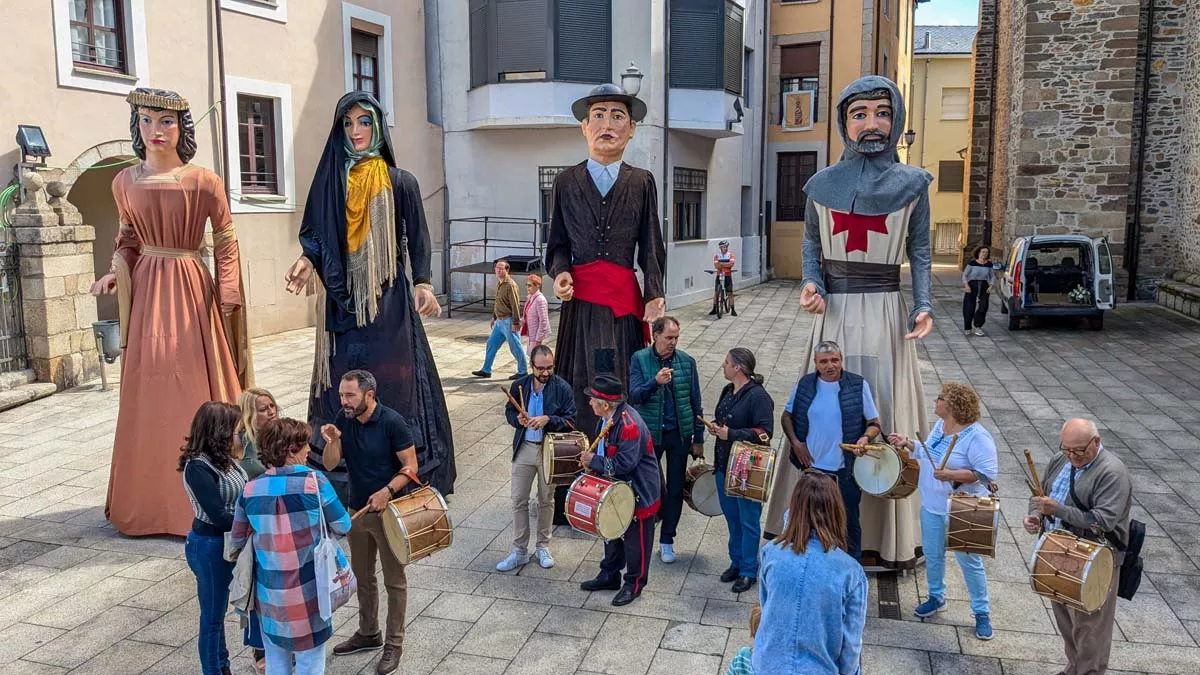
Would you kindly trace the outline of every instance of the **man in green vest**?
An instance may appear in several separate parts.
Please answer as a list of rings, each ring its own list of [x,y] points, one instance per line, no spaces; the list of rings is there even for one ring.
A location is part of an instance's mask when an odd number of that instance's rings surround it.
[[[676,347],[680,332],[679,322],[674,317],[664,316],[651,323],[652,345],[634,353],[630,367],[630,402],[643,418],[651,432],[654,450],[660,462],[665,454],[667,461],[666,479],[663,483],[663,506],[661,511],[660,556],[664,563],[674,563],[673,543],[682,509],[689,445],[691,456],[703,459],[704,424],[698,419],[703,414],[696,360]]]

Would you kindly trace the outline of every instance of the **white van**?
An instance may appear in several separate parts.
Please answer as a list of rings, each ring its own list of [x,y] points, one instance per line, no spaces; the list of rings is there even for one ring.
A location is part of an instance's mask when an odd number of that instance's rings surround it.
[[[1086,318],[1092,330],[1102,330],[1104,311],[1113,308],[1115,301],[1114,269],[1108,243],[1103,237],[1094,239],[1079,235],[1036,235],[1015,238],[1009,249],[997,283],[1001,312],[1008,315],[1009,330],[1019,329],[1022,317],[1043,316],[1076,316]]]

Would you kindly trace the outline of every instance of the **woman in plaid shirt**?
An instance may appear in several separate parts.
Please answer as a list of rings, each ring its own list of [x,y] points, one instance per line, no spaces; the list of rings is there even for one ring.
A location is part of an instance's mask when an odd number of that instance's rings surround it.
[[[291,658],[295,655],[297,675],[319,675],[324,672],[325,655],[324,644],[332,635],[332,624],[320,617],[313,551],[320,538],[320,513],[322,509],[329,529],[338,534],[345,534],[351,527],[350,516],[338,499],[332,486],[324,476],[306,466],[310,427],[292,418],[269,421],[259,432],[260,458],[268,468],[264,474],[248,483],[237,503],[232,532],[232,547],[238,551],[254,535],[256,599],[266,651],[268,675],[291,674]]]

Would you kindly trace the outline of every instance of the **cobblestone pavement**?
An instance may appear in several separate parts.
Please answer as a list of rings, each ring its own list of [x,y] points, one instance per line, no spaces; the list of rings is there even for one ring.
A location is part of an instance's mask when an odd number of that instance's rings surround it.
[[[1025,501],[1019,454],[1028,447],[1040,462],[1049,458],[1063,417],[1085,414],[1099,420],[1106,448],[1121,455],[1134,473],[1136,516],[1147,522],[1146,578],[1135,602],[1120,601],[1111,665],[1115,672],[1197,673],[1200,661],[1200,474],[1189,458],[1200,448],[1200,324],[1153,306],[1123,306],[1111,314],[1102,333],[1060,326],[1009,333],[994,313],[985,338],[964,337],[958,327],[961,293],[953,271],[941,270],[936,287],[938,330],[920,346],[926,393],[932,399],[941,380],[968,380],[981,392],[1001,454],[1004,527],[997,558],[987,562],[996,639],[976,641],[964,586],[955,564],[948,565],[949,611],[924,622],[910,615],[924,588],[923,572],[898,579],[900,620],[880,618],[878,579],[873,578],[862,670],[868,674],[1054,674],[1064,661],[1047,603],[1028,589],[1028,559],[1033,541],[1018,526]],[[515,673],[719,674],[737,649],[748,643],[747,616],[758,590],[735,596],[715,577],[726,565],[725,523],[685,510],[673,565],[652,562],[648,590],[629,607],[612,608],[610,592],[580,592],[578,582],[596,574],[602,546],[560,527],[552,547],[558,565],[549,571],[530,564],[516,574],[495,573],[494,564],[506,553],[511,535],[508,490],[510,429],[503,425],[497,379],[481,383],[468,374],[481,363],[486,322],[480,315],[460,314],[428,323],[454,422],[460,483],[452,500],[454,546],[408,568],[408,628],[400,673],[413,674]],[[96,383],[0,414],[0,673],[18,675],[155,673],[197,673],[195,584],[178,539],[117,536],[102,518],[118,395]],[[753,348],[778,408],[802,367],[793,356],[807,341],[811,319],[798,311],[798,285],[775,282],[738,293],[739,317],[712,321],[706,303],[673,310],[684,324],[680,346],[698,359],[708,410],[722,386],[718,365],[731,346]],[[311,360],[310,329],[259,339],[254,345],[259,384],[276,392],[285,413],[304,417]],[[330,659],[329,674],[372,673],[373,654]],[[348,605],[336,616],[338,636],[354,632],[356,608]],[[253,673],[246,651],[238,647],[234,672]],[[502,351],[496,375],[510,374],[512,359]],[[235,622],[226,623],[230,646],[242,644]]]

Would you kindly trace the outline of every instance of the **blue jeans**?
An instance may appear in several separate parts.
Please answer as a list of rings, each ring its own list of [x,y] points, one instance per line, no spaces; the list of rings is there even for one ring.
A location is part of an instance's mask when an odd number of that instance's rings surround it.
[[[234,564],[223,559],[224,540],[221,536],[203,536],[189,530],[185,545],[186,559],[197,580],[197,592],[200,610],[198,645],[202,675],[220,675],[222,668],[229,666],[229,656],[225,640],[224,620],[229,600],[229,587],[232,577]]]
[[[514,331],[510,318],[495,319],[486,347],[485,360],[482,368],[484,372],[491,373],[495,357],[501,345],[506,341],[517,365],[517,375],[527,375],[527,369],[525,355],[519,334]]]
[[[265,642],[266,660],[266,675],[292,675],[292,658],[295,657],[295,675],[322,675],[325,671],[325,644],[303,651],[292,651],[284,649],[275,644],[268,638]]]
[[[922,532],[922,545],[926,560],[926,573],[930,597],[945,600],[945,548],[948,525],[948,516],[934,514],[922,507],[920,516]],[[959,566],[962,571],[971,601],[972,612],[976,614],[989,614],[989,601],[984,563],[981,555],[955,552]]]
[[[761,534],[760,522],[762,511],[762,504],[748,499],[727,495],[725,491],[725,471],[715,473],[720,505],[729,530],[728,548],[731,565],[739,570],[740,576],[757,578],[759,564],[758,549]]]

